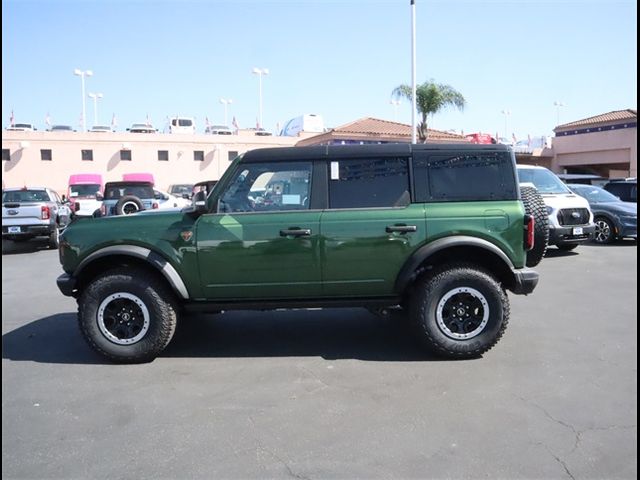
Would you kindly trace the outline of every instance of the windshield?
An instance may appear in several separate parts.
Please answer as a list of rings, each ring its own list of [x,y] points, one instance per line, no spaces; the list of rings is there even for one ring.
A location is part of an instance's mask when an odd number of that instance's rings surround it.
[[[69,190],[70,194],[70,197],[95,197],[100,190],[100,185],[84,184],[82,185],[74,185],[70,186]]]
[[[620,199],[614,195],[599,187],[593,186],[581,186],[575,185],[571,187],[574,192],[587,199],[591,203],[601,203],[620,202]]]
[[[533,183],[538,191],[542,194],[558,194],[571,193],[568,187],[554,174],[549,170],[542,168],[528,168],[524,169],[518,168],[517,171],[520,184],[521,183]]]
[[[188,184],[185,184],[181,185],[175,185],[171,186],[169,193],[174,194],[182,195],[184,194],[188,194],[190,195],[192,191],[193,185]]]
[[[17,190],[15,191],[9,191],[3,192],[3,197],[2,199],[3,203],[12,202],[46,202],[50,201],[49,196],[45,190]]]
[[[14,128],[32,128],[32,125],[30,124],[15,123]]]

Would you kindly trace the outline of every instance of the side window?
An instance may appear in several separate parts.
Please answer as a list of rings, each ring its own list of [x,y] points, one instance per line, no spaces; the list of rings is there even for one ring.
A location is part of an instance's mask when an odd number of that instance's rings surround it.
[[[420,200],[429,202],[450,201],[468,201],[511,200],[517,198],[517,187],[510,154],[501,152],[479,153],[467,153],[453,152],[449,154],[440,154],[427,156],[417,159],[414,163],[416,174],[416,187],[420,192]]]
[[[308,209],[311,190],[311,175],[312,169],[311,162],[284,162],[282,163],[264,163],[246,164],[241,166],[234,179],[229,185],[220,200],[219,211],[226,213],[301,210]]]
[[[411,202],[409,183],[408,158],[394,158],[385,158],[347,159],[330,161],[329,188],[329,207],[333,209],[353,208],[402,207],[407,205]]]

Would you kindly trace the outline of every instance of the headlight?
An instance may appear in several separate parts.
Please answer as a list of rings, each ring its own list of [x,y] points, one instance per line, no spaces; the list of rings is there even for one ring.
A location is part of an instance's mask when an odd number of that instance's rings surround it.
[[[551,215],[552,214],[554,210],[553,207],[547,206],[547,211],[548,215]]]

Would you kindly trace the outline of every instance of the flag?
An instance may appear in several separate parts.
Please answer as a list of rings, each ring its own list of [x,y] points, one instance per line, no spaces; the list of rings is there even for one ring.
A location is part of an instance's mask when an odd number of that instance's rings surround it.
[[[514,145],[517,142],[516,137],[514,133],[512,133],[512,139]]]
[[[84,117],[82,112],[81,111],[79,118],[79,127],[80,127],[83,132],[84,130]]]
[[[146,120],[146,124],[147,126],[151,126],[152,124],[149,116],[147,113]]]
[[[210,125],[210,123],[207,115],[205,118],[205,123],[206,127],[209,127]]]
[[[496,143],[498,143],[500,139],[498,132],[496,132],[496,136],[495,137]]]
[[[15,123],[14,112],[12,108],[11,112],[10,121],[10,126],[13,127]]]
[[[260,124],[258,119],[256,119],[256,129],[259,129],[260,128]]]
[[[51,120],[49,112],[47,112],[47,114],[45,118],[45,124],[49,127],[51,127]]]
[[[531,145],[531,137],[529,133],[528,138],[528,146],[530,149]]]
[[[115,129],[117,126],[117,122],[116,117],[114,112],[112,116],[111,125],[112,129]]]
[[[239,129],[238,123],[235,116],[234,115],[232,122],[232,124],[234,128],[236,131],[236,133]]]

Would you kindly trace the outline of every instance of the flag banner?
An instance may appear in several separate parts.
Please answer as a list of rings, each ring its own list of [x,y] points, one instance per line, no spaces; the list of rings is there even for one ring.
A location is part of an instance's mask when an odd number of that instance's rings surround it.
[[[232,124],[236,131],[240,130],[239,129],[238,123],[235,116],[234,115],[232,122]]]
[[[52,123],[51,122],[50,114],[48,112],[45,118],[45,124],[49,127],[51,127]]]
[[[11,110],[10,122],[10,126],[13,127],[15,123],[14,112],[15,111]]]

